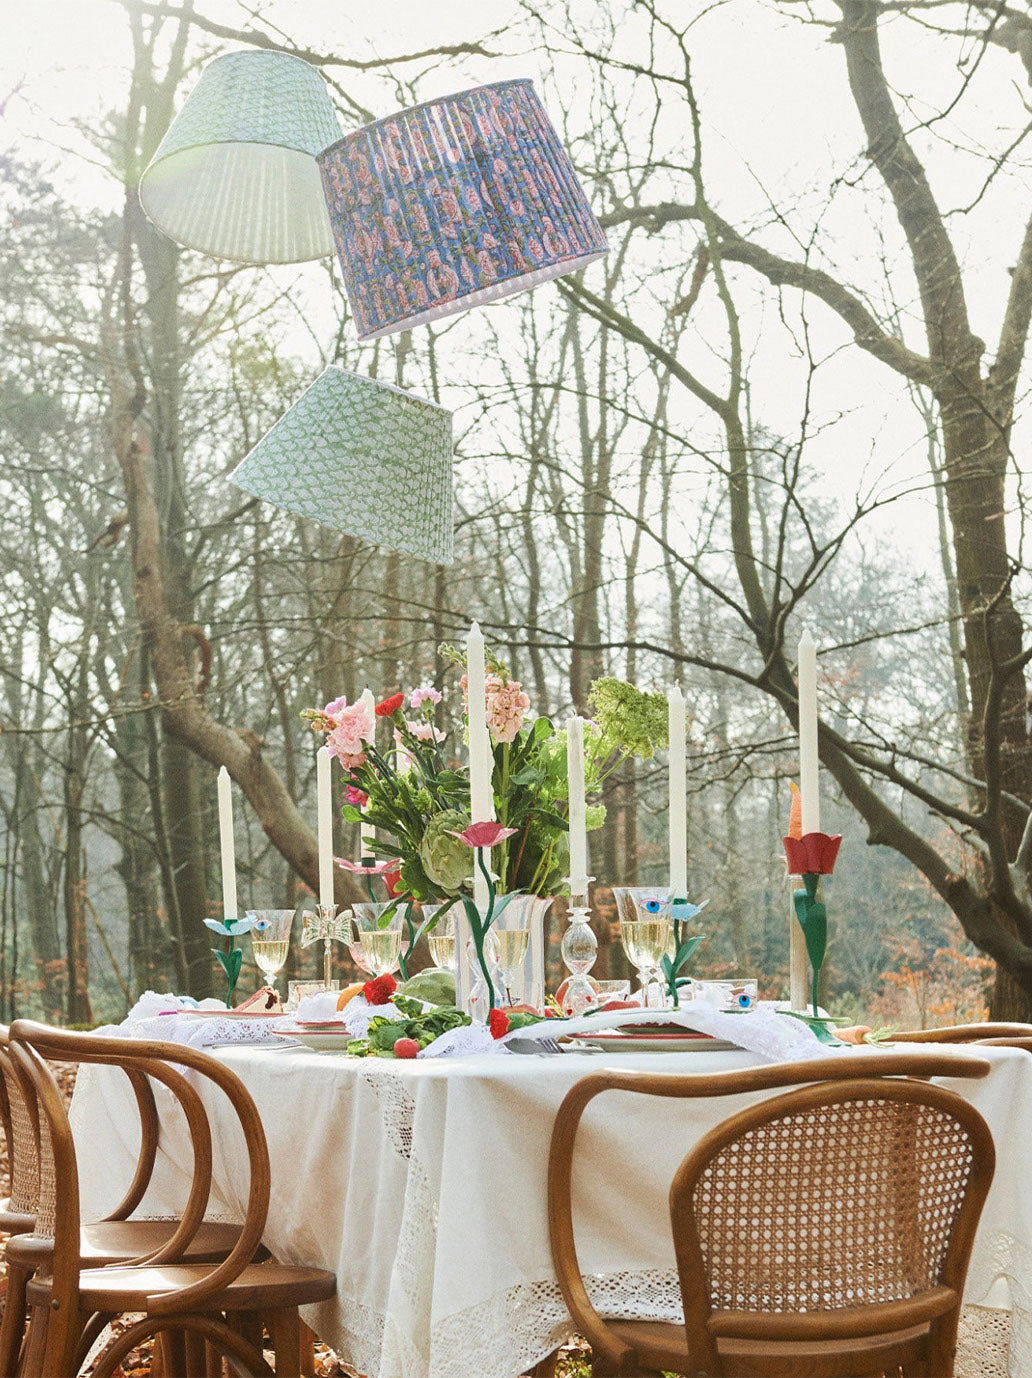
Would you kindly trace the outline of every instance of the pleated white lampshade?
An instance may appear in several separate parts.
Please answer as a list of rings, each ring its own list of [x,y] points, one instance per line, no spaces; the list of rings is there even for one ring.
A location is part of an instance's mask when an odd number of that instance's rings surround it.
[[[163,233],[182,245],[222,259],[253,264],[299,262],[332,254],[334,246],[316,155],[342,134],[324,79],[315,67],[285,52],[250,49],[225,54],[208,63],[141,178],[139,193],[144,212]]]

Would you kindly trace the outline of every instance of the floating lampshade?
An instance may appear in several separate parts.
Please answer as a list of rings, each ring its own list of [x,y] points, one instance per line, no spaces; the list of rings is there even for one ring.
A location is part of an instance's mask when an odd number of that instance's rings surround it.
[[[330,365],[237,466],[230,479],[251,494],[340,531],[437,563],[450,563],[453,553],[451,413],[440,407],[391,385]]]
[[[607,243],[563,147],[529,79],[500,82],[431,101],[358,129],[324,150],[318,158],[346,289],[361,340],[372,339],[484,304],[585,266],[607,253]]]
[[[141,178],[139,191],[142,208],[157,227],[176,242],[219,258],[248,263],[298,262],[332,254],[333,242],[315,154],[342,134],[325,81],[315,67],[285,52],[253,49],[228,53],[208,63]]]

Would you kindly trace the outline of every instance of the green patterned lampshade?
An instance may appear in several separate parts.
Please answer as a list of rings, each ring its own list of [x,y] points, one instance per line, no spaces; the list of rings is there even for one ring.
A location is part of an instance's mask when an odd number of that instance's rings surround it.
[[[390,385],[330,365],[242,461],[230,480],[254,495],[297,514],[380,545],[436,563],[450,563],[453,553],[451,414],[439,406]]]
[[[286,52],[253,49],[228,53],[208,63],[141,178],[139,195],[145,213],[161,231],[180,244],[223,259],[255,264],[297,262],[330,255],[334,246],[316,155],[342,133],[325,81],[316,68]]]

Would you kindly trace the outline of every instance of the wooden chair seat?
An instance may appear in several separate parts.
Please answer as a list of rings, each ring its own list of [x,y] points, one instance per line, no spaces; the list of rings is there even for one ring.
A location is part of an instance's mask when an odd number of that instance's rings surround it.
[[[83,1268],[93,1268],[146,1258],[168,1243],[181,1222],[177,1220],[106,1221],[82,1226],[80,1234],[80,1260]],[[183,1261],[189,1263],[217,1262],[226,1257],[236,1244],[240,1233],[240,1226],[205,1221],[184,1250]],[[10,1241],[7,1255],[10,1262],[48,1271],[48,1261],[53,1255],[52,1240],[25,1235]],[[267,1251],[262,1250],[262,1257],[268,1257]]]
[[[929,1337],[929,1325],[921,1325],[869,1339],[830,1340],[776,1344],[760,1340],[717,1338],[717,1346],[723,1374],[735,1378],[839,1378],[845,1360],[864,1365],[855,1369],[856,1378],[893,1373],[901,1366],[908,1375],[922,1373]],[[691,1373],[689,1353],[683,1324],[673,1322],[607,1321],[608,1330],[634,1350],[636,1361],[623,1366],[625,1372]]]
[[[293,1308],[326,1300],[334,1295],[336,1287],[335,1274],[322,1269],[266,1263],[247,1266],[229,1283],[205,1299],[205,1310],[231,1312]],[[120,1313],[148,1311],[154,1298],[173,1294],[189,1286],[203,1282],[211,1273],[208,1267],[176,1264],[138,1267],[110,1267],[85,1271],[79,1276],[79,1307],[86,1312]],[[37,1279],[29,1283],[27,1293],[30,1305],[47,1304],[51,1292],[50,1281]]]
[[[0,1199],[0,1231],[13,1236],[31,1233],[35,1227],[36,1215],[11,1209],[11,1197]]]

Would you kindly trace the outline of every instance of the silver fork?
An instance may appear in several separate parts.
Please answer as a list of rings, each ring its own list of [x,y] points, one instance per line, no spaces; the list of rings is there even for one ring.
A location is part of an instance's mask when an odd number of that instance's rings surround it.
[[[561,1045],[555,1037],[547,1036],[539,1039],[527,1037],[510,1039],[505,1045],[511,1051],[518,1054],[538,1054],[551,1055],[558,1054],[595,1052],[601,1050],[595,1047],[580,1045]]]

